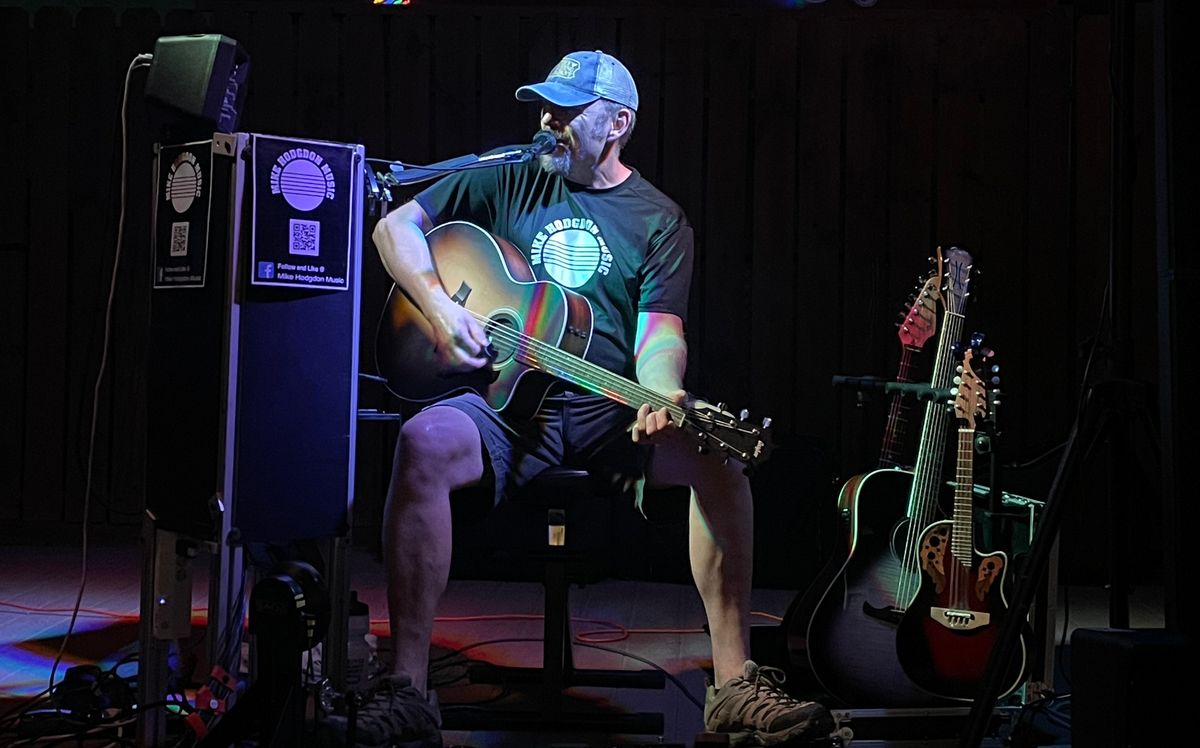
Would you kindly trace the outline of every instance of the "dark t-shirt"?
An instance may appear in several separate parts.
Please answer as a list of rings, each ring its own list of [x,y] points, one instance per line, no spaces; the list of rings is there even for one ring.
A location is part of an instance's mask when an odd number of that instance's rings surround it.
[[[552,281],[590,299],[595,326],[586,359],[629,378],[634,378],[634,344],[638,312],[668,312],[686,320],[693,256],[693,231],[680,207],[635,171],[620,185],[604,189],[587,188],[546,172],[533,162],[470,170],[446,177],[414,197],[436,225],[452,220],[468,221],[512,243],[526,256],[537,279]]]

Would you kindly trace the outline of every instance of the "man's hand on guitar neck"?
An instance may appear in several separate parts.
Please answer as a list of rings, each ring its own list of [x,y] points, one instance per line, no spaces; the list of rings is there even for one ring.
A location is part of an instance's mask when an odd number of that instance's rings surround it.
[[[668,409],[664,407],[653,411],[650,404],[642,404],[637,413],[637,419],[631,428],[632,440],[636,443],[655,443],[656,437],[666,431],[676,429],[678,425],[673,419]],[[677,389],[662,394],[678,406],[683,406],[690,400],[687,392],[681,389]]]

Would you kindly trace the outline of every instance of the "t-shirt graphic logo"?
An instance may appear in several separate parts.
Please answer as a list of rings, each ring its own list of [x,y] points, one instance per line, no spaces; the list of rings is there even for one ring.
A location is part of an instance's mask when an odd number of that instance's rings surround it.
[[[567,79],[572,79],[580,68],[580,63],[573,59],[566,58],[560,61],[551,73],[549,77],[555,77]]]
[[[607,275],[613,262],[613,257],[598,227],[591,219],[583,218],[557,219],[546,225],[534,238],[531,248],[531,263],[534,267],[542,265],[547,275],[562,286],[574,289],[582,286],[597,274]]]

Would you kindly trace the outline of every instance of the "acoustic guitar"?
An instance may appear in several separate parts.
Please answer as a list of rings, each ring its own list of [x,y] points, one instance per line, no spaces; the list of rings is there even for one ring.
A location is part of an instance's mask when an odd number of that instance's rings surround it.
[[[945,403],[929,402],[926,406],[916,459],[912,470],[880,469],[852,479],[843,499],[847,526],[847,557],[841,569],[821,595],[807,627],[806,646],[810,667],[817,680],[833,698],[855,707],[923,707],[951,703],[918,687],[903,669],[898,659],[896,633],[902,615],[914,598],[920,584],[918,560],[915,551],[920,534],[939,516],[949,416]],[[972,264],[970,253],[954,246],[945,253],[941,263],[943,317],[930,385],[936,389],[948,389],[954,373],[953,347],[960,340]]]
[[[942,257],[939,249],[934,270],[918,287],[909,299],[898,328],[901,355],[896,377],[897,382],[912,382],[912,359],[936,333],[936,316],[942,282]],[[843,568],[851,547],[847,544],[835,546],[832,553],[804,591],[794,599],[785,614],[782,625],[785,631],[789,659],[793,665],[807,669],[809,665],[807,650],[807,629],[816,605]],[[895,393],[890,402],[877,469],[900,468],[905,444],[910,406],[903,393]],[[840,489],[837,501],[838,530],[850,541],[851,529],[848,522],[858,491],[858,485],[867,474],[859,474],[850,478]]]
[[[984,366],[993,353],[982,346],[982,336],[974,336],[971,348],[966,349],[954,392],[954,408],[958,423],[956,476],[952,517],[928,526],[917,545],[922,582],[915,599],[904,613],[897,632],[899,661],[907,674],[920,688],[946,698],[970,701],[983,692],[989,659],[1009,608],[1002,592],[1008,557],[1002,550],[984,555],[974,548],[974,446],[976,430],[989,413],[987,385],[975,369]],[[1017,689],[1025,672],[1026,631],[1019,640],[1018,656],[1004,666],[1001,697]]]
[[[745,410],[738,416],[701,402],[680,405],[661,394],[584,359],[593,331],[592,306],[586,297],[551,282],[536,280],[528,261],[513,244],[469,222],[454,221],[436,226],[427,235],[433,266],[445,291],[480,322],[491,341],[491,363],[477,370],[464,372],[447,371],[439,359],[430,323],[399,286],[393,285],[379,324],[376,341],[377,366],[393,395],[412,403],[431,403],[459,392],[476,391],[494,410],[527,415],[535,412],[553,381],[562,380],[635,409],[648,402],[655,411],[665,407],[677,426],[696,440],[698,447],[740,461],[749,470],[765,462],[772,448],[769,418],[752,425]]]

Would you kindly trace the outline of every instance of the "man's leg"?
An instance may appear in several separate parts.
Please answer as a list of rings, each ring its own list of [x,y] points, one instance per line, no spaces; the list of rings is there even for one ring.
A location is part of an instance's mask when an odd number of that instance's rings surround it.
[[[428,659],[435,611],[448,580],[451,552],[450,491],[478,482],[484,473],[480,431],[469,415],[452,407],[437,406],[424,410],[403,424],[397,444],[384,518],[383,538],[388,602],[394,658],[392,675],[381,678],[371,698],[358,710],[353,725],[355,745],[367,748],[441,748],[440,717],[434,696],[427,692]],[[323,738],[328,745],[345,746],[350,740],[351,724],[347,715],[336,714],[327,716]]]
[[[706,731],[729,734],[730,746],[770,746],[801,738],[828,736],[834,726],[828,710],[819,704],[795,700],[781,689],[782,671],[770,667],[762,668],[749,661],[749,628],[753,551],[753,507],[749,481],[742,471],[742,465],[732,460],[724,465],[720,456],[698,454],[689,436],[673,430],[656,442],[647,477],[652,485],[692,485],[689,515],[689,551],[692,573],[704,605],[712,639],[714,683],[706,693],[704,719]]]
[[[750,605],[753,553],[753,506],[749,482],[738,462],[723,463],[716,455],[699,455],[687,435],[673,432],[655,446],[647,477],[652,486],[692,485],[689,513],[689,553],[691,570],[705,609],[711,633],[715,683],[721,685],[742,674],[745,661],[749,659]]]
[[[464,413],[452,407],[432,407],[419,413],[403,424],[397,443],[390,486],[384,513],[383,540],[392,648],[394,653],[393,673],[410,675],[414,687],[425,693],[430,643],[436,607],[447,585],[451,560],[452,531],[449,492],[478,482],[484,473],[480,434],[474,422]]]

